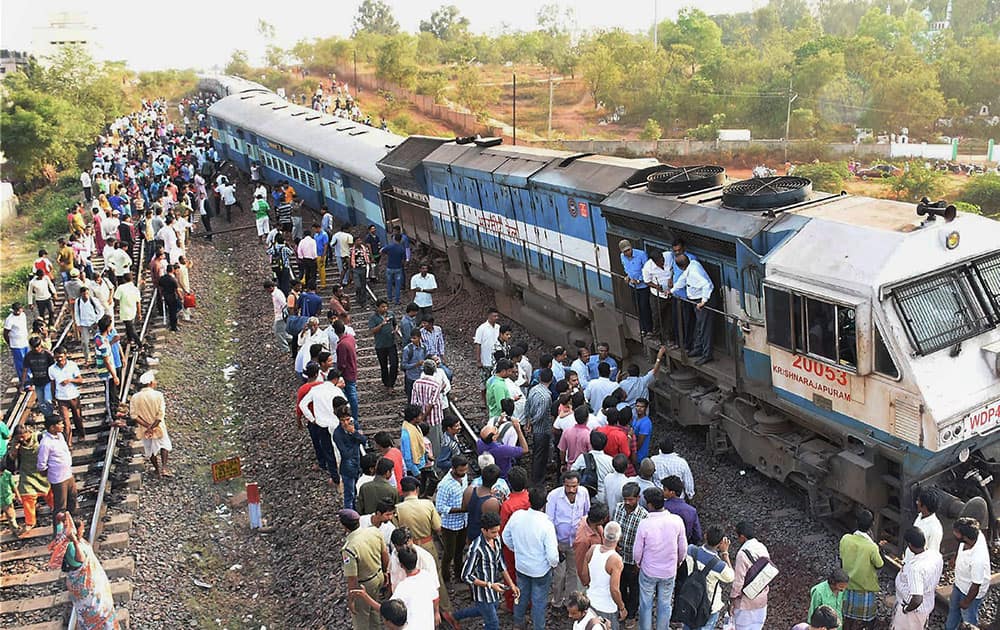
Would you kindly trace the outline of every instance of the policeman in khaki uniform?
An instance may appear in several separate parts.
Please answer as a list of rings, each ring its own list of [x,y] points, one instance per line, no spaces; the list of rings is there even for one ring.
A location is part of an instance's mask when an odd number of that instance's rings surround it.
[[[435,534],[440,534],[441,526],[441,518],[432,501],[419,498],[419,480],[411,476],[405,476],[400,483],[402,501],[396,505],[396,516],[397,526],[409,528],[414,544],[428,551],[435,560],[439,584],[439,606],[443,620],[450,622],[452,609],[446,586],[441,573],[441,564],[437,548],[433,538]]]
[[[360,516],[355,510],[345,509],[339,512],[339,518],[347,533],[342,553],[344,574],[347,580],[348,591],[362,588],[376,601],[381,600],[380,591],[384,583],[389,560],[388,552],[380,530],[375,527],[360,527]],[[354,630],[378,630],[382,627],[379,611],[371,607],[362,599],[350,598],[348,603]]]

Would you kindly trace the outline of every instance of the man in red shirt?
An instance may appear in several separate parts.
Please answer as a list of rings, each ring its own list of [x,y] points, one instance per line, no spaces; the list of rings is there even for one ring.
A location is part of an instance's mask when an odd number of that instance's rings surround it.
[[[335,333],[339,337],[336,350],[337,360],[337,366],[345,383],[343,390],[350,405],[351,412],[356,428],[360,428],[358,406],[357,379],[357,359],[356,340],[353,335],[347,334],[346,327],[343,321],[338,320],[333,323]]]
[[[519,466],[513,466],[508,474],[507,480],[511,493],[501,506],[500,511],[500,530],[501,534],[512,514],[517,511],[530,509],[529,495],[527,489],[528,475],[526,470]],[[504,561],[507,567],[516,567],[514,552],[504,544],[503,549]],[[505,606],[508,612],[513,613],[514,598],[513,591],[509,589],[505,594]],[[516,583],[516,572],[512,572],[511,577]]]
[[[620,453],[630,458],[629,437],[626,429],[619,425],[619,421],[620,411],[614,408],[610,408],[605,411],[606,417],[608,422],[607,426],[599,427],[597,431],[606,435],[608,440],[603,452],[612,457]]]
[[[400,487],[400,483],[404,473],[404,464],[402,452],[394,446],[393,440],[391,434],[386,431],[380,431],[374,435],[374,440],[379,449],[381,457],[391,460],[394,466],[393,477],[391,481],[398,491]]]

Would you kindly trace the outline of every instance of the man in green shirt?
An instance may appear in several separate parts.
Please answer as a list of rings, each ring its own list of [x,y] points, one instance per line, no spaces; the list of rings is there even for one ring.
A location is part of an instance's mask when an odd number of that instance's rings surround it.
[[[853,534],[846,534],[842,537],[839,547],[842,567],[849,577],[848,587],[843,600],[843,630],[872,630],[877,612],[877,598],[880,588],[877,571],[884,563],[880,550],[869,534],[874,518],[870,511],[862,508],[856,514],[858,528]]]
[[[256,194],[252,209],[255,215],[257,231],[259,242],[263,243],[263,240],[270,230],[269,219],[270,206],[264,198],[263,194]]]
[[[369,318],[369,333],[373,336],[376,353],[380,366],[382,383],[385,387],[391,390],[395,386],[398,375],[399,360],[396,347],[395,334],[397,328],[395,316],[388,311],[388,303],[384,298],[377,301],[376,312]]]
[[[846,572],[839,568],[833,570],[827,580],[813,586],[810,590],[810,605],[806,619],[811,619],[814,611],[819,607],[825,605],[830,607],[842,618],[842,604],[849,581],[849,577]]]
[[[508,359],[498,359],[494,374],[487,382],[486,399],[488,410],[489,418],[495,418],[501,415],[501,403],[503,399],[511,397],[507,382],[507,378],[510,372],[515,369],[512,362]]]

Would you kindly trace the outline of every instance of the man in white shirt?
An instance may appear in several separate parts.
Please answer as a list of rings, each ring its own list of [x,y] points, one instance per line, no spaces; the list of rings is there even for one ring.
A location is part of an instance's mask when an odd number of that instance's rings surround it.
[[[590,381],[589,362],[591,354],[588,347],[579,347],[577,351],[578,356],[571,364],[570,369],[574,371],[578,376],[580,387],[585,391]]]
[[[933,489],[925,488],[920,491],[916,499],[916,506],[919,513],[912,525],[922,532],[925,538],[925,548],[929,551],[940,554],[940,548],[943,536],[943,529],[941,523],[936,514],[939,503],[938,495]],[[908,547],[904,552],[903,559],[904,563],[908,560],[911,554]]]
[[[334,485],[340,483],[338,452],[333,446],[332,435],[334,430],[339,424],[339,419],[334,409],[334,401],[337,397],[347,400],[343,391],[336,383],[340,381],[340,373],[332,369],[327,376],[328,380],[311,388],[302,399],[299,404],[299,410],[309,423],[313,423],[327,431],[319,432],[319,450],[323,451],[324,458],[321,460],[329,463],[330,483]]]
[[[420,315],[421,319],[425,318],[431,315],[433,304],[433,294],[438,289],[435,276],[429,272],[429,265],[425,263],[421,263],[418,274],[412,277],[410,283],[410,289],[414,291],[414,296],[413,301],[420,309]]]
[[[132,264],[132,260],[128,253],[123,249],[120,241],[114,240],[108,242],[114,247],[105,256],[105,266],[110,269],[115,279],[116,285],[121,283],[124,277],[129,271]]]
[[[284,293],[270,280],[266,280],[263,285],[265,290],[271,298],[273,309],[273,330],[279,349],[286,353],[290,351],[289,342],[289,337],[286,331],[286,326],[285,315],[287,307],[287,299]]]
[[[407,630],[434,630],[441,621],[437,582],[437,575],[429,571],[417,568],[418,560],[417,553],[411,548],[401,548],[396,553],[400,564],[406,572],[406,578],[394,587],[392,598],[404,602],[407,612]],[[351,592],[362,594],[363,597],[370,598],[364,590]],[[373,600],[368,602],[372,607],[376,605]]]
[[[303,277],[304,283],[307,287],[316,282],[317,272],[317,246],[311,232],[304,235],[297,248],[297,255],[301,273]]]
[[[945,630],[956,630],[962,621],[978,626],[980,607],[988,591],[992,571],[988,547],[977,520],[969,517],[960,517],[953,523],[953,533],[959,544],[955,560],[954,585],[949,603],[949,609],[945,626]]]
[[[896,604],[892,620],[892,630],[921,630],[926,627],[929,615],[935,606],[935,594],[943,569],[943,562],[940,553],[926,548],[926,538],[920,529],[913,527],[905,532],[903,538],[907,548],[907,559],[895,579]]]
[[[11,308],[11,312],[4,321],[3,338],[11,351],[15,373],[19,378],[23,372],[23,361],[29,350],[27,320],[27,316],[20,303],[15,302]]]
[[[503,544],[515,554],[516,583],[522,592],[520,598],[514,607],[514,627],[524,628],[524,616],[530,603],[532,609],[532,623],[534,628],[544,628],[546,611],[553,570],[559,563],[558,541],[553,523],[545,513],[547,495],[543,487],[534,487],[529,492],[530,510],[516,510],[510,517],[501,535]]]
[[[499,311],[494,308],[490,308],[485,322],[478,327],[474,336],[474,342],[478,366],[480,371],[480,387],[483,405],[486,401],[486,383],[492,375],[493,367],[493,349],[499,338],[500,327],[497,322],[499,318]]]
[[[135,327],[136,320],[141,320],[141,293],[134,283],[131,273],[126,272],[113,295],[113,299],[119,302],[119,319],[125,325],[127,339],[138,347],[140,340]]]
[[[101,301],[91,295],[89,286],[81,286],[79,295],[74,304],[74,313],[80,340],[83,350],[85,363],[90,364],[90,347],[93,343],[94,327],[105,314],[105,309]]]
[[[334,255],[336,259],[338,267],[338,273],[340,277],[342,286],[347,286],[349,282],[350,270],[349,260],[350,250],[355,238],[341,226],[341,229],[334,233],[331,239],[334,249]]]
[[[704,365],[712,360],[712,313],[706,306],[714,289],[714,285],[701,263],[690,259],[684,254],[675,256],[675,263],[682,271],[679,279],[674,285],[672,292],[677,295],[681,290],[686,291],[688,299],[695,303],[696,315],[694,337],[689,356],[695,360],[695,365]]]
[[[163,249],[171,263],[175,262],[173,251],[178,248],[177,238],[177,234],[173,227],[174,219],[172,215],[168,215],[166,219],[163,227],[158,230],[154,236],[155,239],[163,242]]]
[[[672,283],[672,275],[670,266],[666,262],[663,252],[657,250],[651,252],[647,261],[644,265],[642,271],[642,279],[650,288],[651,298],[651,307],[653,318],[653,323],[655,331],[663,331],[666,320],[666,310],[669,304],[670,290]]]
[[[29,306],[34,305],[40,319],[47,319],[49,326],[52,326],[54,319],[54,311],[52,303],[56,293],[56,289],[51,280],[41,269],[36,269],[34,277],[29,281],[27,291],[27,301]]]
[[[235,185],[230,183],[227,178],[221,177],[219,185],[214,189],[220,196],[222,202],[225,207],[227,222],[231,222],[231,214],[233,206],[237,205],[236,190]]]
[[[106,241],[117,238],[118,234],[118,229],[120,222],[115,212],[111,210],[105,210],[105,217],[100,221],[100,226],[102,238]]]
[[[604,399],[619,389],[619,384],[610,379],[611,366],[603,362],[598,365],[598,371],[599,377],[590,381],[585,390],[585,396],[588,403],[592,409],[602,409]]]

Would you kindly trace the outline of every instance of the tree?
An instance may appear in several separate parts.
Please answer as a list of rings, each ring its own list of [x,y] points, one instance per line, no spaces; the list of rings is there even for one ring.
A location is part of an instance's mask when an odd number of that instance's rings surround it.
[[[442,41],[449,41],[468,33],[469,20],[460,14],[459,9],[453,5],[446,5],[433,12],[428,21],[421,20],[419,27],[420,32],[429,32]]]
[[[587,44],[584,48],[584,52],[579,61],[579,66],[584,80],[587,85],[596,110],[602,100],[611,99],[621,81],[620,66],[613,47],[608,40],[611,37],[607,34],[602,34]]]
[[[247,78],[251,75],[252,70],[248,62],[248,56],[246,50],[234,50],[229,61],[224,69],[225,74]]]
[[[391,7],[382,0],[362,0],[354,21],[353,34],[368,33],[383,35],[394,35],[399,32],[399,24],[393,14]]]
[[[723,50],[722,43],[722,29],[701,10],[692,8],[685,8],[680,11],[676,23],[668,20],[661,22],[658,26],[658,38],[661,46],[668,49],[677,44],[686,45],[695,52],[694,57],[698,62],[702,62],[718,54]]]
[[[276,30],[274,26],[268,22],[262,19],[258,19],[257,26],[257,33],[267,40],[273,40],[276,34]]]
[[[841,191],[845,180],[850,176],[846,162],[839,161],[830,163],[826,162],[799,165],[795,167],[794,175],[810,179],[816,191],[835,192]]]
[[[416,80],[417,67],[415,59],[415,46],[411,36],[404,34],[398,34],[387,38],[379,48],[375,63],[376,69],[376,74],[379,78],[409,89],[414,87]]]

